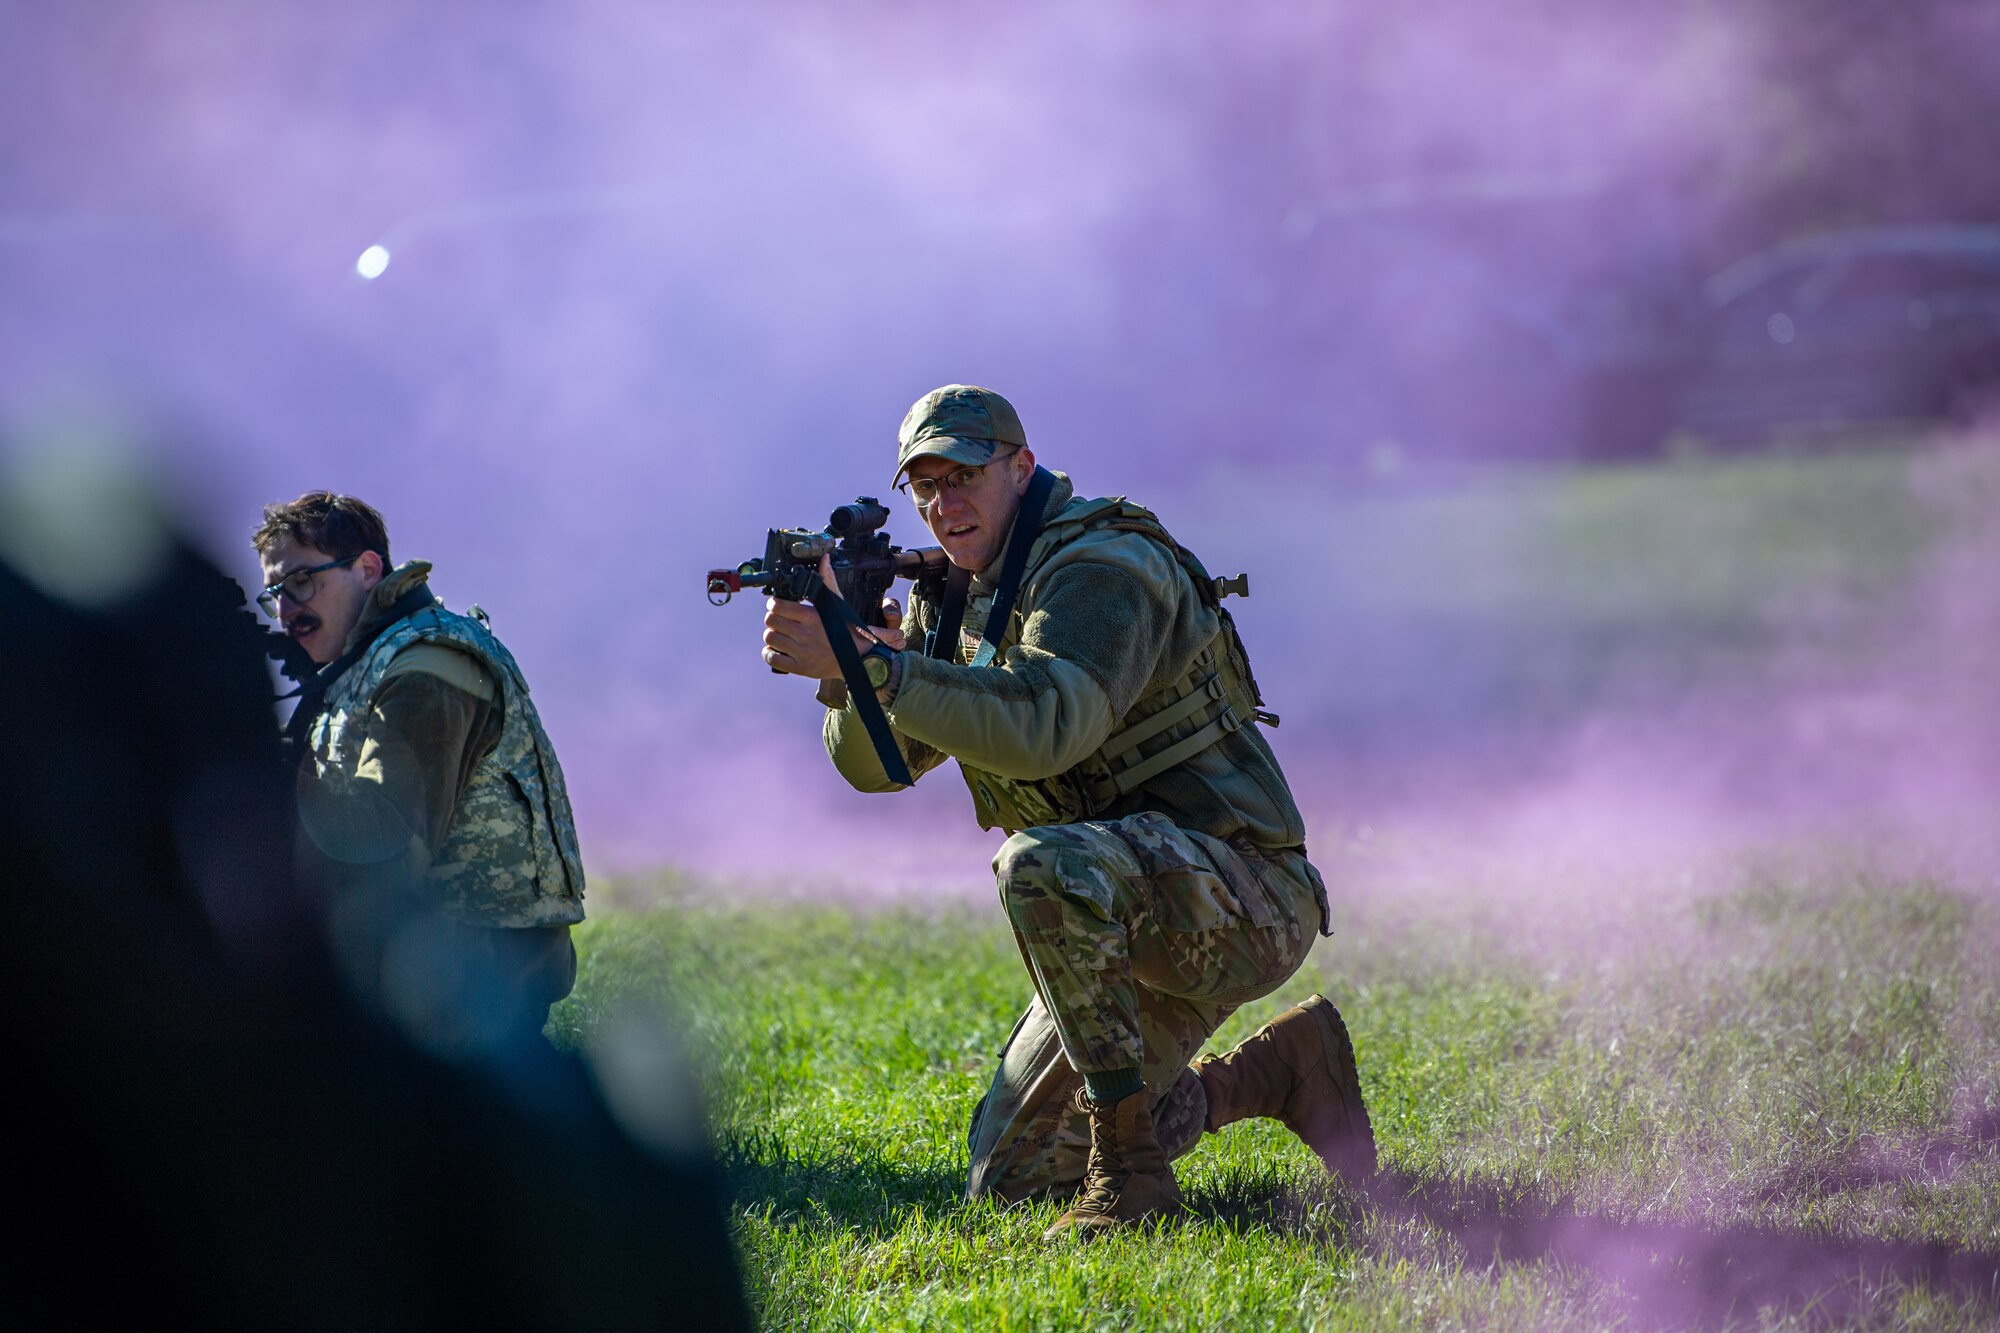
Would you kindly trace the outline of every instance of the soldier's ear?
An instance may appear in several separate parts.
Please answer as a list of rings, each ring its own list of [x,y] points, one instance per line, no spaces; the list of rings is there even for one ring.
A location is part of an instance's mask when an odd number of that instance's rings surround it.
[[[386,570],[385,562],[379,553],[371,549],[363,551],[356,561],[355,568],[360,573],[364,587],[371,588],[380,582]]]
[[[1024,495],[1028,486],[1032,481],[1036,468],[1035,458],[1031,449],[1024,445],[1011,456],[1010,461],[1013,465],[1017,494]]]

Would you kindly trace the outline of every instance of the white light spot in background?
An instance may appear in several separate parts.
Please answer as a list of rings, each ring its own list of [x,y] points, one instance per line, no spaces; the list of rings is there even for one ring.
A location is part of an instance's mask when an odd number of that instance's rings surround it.
[[[1795,336],[1795,327],[1791,318],[1782,311],[1769,316],[1766,324],[1767,332],[1773,341],[1782,345],[1791,343]]]
[[[1286,238],[1294,243],[1299,243],[1308,239],[1315,229],[1318,221],[1317,210],[1309,203],[1299,200],[1290,206],[1281,224],[1281,229]]]
[[[374,244],[364,250],[357,260],[355,266],[356,271],[363,279],[372,280],[380,276],[390,264],[391,255],[387,248],[379,244]]]
[[[1365,454],[1365,465],[1370,475],[1379,479],[1393,478],[1402,472],[1405,460],[1403,450],[1398,441],[1388,438],[1379,438],[1369,445]]]

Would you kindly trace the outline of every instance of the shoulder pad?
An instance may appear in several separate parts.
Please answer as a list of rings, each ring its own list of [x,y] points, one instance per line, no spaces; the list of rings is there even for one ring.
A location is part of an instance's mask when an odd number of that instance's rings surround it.
[[[474,654],[449,640],[434,638],[415,643],[397,653],[384,673],[384,681],[412,672],[429,675],[490,703],[498,696],[497,684]]]
[[[1055,547],[1089,531],[1106,527],[1126,527],[1145,532],[1163,531],[1150,511],[1122,496],[1073,501],[1044,524],[1036,544],[1039,549],[1031,555],[1030,564],[1038,563],[1037,556],[1046,556]]]

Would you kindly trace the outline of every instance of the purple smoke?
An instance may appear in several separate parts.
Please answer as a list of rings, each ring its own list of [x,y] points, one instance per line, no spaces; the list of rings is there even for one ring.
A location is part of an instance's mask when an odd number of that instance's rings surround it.
[[[646,6],[599,1],[410,7],[374,0],[327,8],[210,0],[166,6],[10,6],[0,11],[0,405],[19,423],[106,388],[171,410],[204,449],[163,449],[201,497],[216,549],[236,554],[261,502],[323,484],[358,492],[386,510],[399,555],[432,557],[447,601],[484,604],[528,668],[570,773],[592,861],[782,877],[976,882],[985,849],[947,772],[897,802],[853,797],[824,768],[807,691],[761,671],[751,607],[712,611],[697,596],[701,570],[756,554],[765,525],[814,521],[836,502],[885,488],[892,426],[919,392],[950,379],[994,384],[1019,403],[1045,458],[1088,490],[1139,496],[1217,568],[1257,575],[1242,618],[1283,728],[1275,740],[1327,845],[1369,818],[1418,813],[1533,841],[1541,828],[1681,846],[1847,809],[1927,820],[1994,790],[1977,672],[1994,618],[1962,543],[1908,585],[1924,611],[1883,630],[1864,606],[1838,632],[1873,636],[1853,671],[1624,689],[1656,673],[1659,644],[1638,632],[1611,648],[1635,658],[1551,711],[1498,687],[1565,645],[1441,629],[1379,590],[1451,535],[1383,496],[1449,485],[1471,465],[1657,450],[1641,366],[1706,277],[1746,254],[1814,230],[2000,218],[2000,178],[1979,132],[2000,116],[2000,15],[1950,0],[1833,15],[1806,1],[1404,7],[1152,4]],[[1374,527],[1329,570],[1319,537],[1360,498]],[[1529,515],[1495,557],[1548,540]],[[1811,656],[1820,640],[1802,630],[1772,650]],[[371,282],[354,266],[378,244],[389,262]]]

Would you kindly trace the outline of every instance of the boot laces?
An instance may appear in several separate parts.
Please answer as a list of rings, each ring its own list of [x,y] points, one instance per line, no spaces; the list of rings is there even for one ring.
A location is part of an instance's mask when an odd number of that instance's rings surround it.
[[[1083,1194],[1078,1205],[1078,1212],[1110,1212],[1117,1206],[1130,1172],[1123,1168],[1123,1150],[1110,1126],[1106,1124],[1101,1142],[1094,1143],[1085,1178]]]

